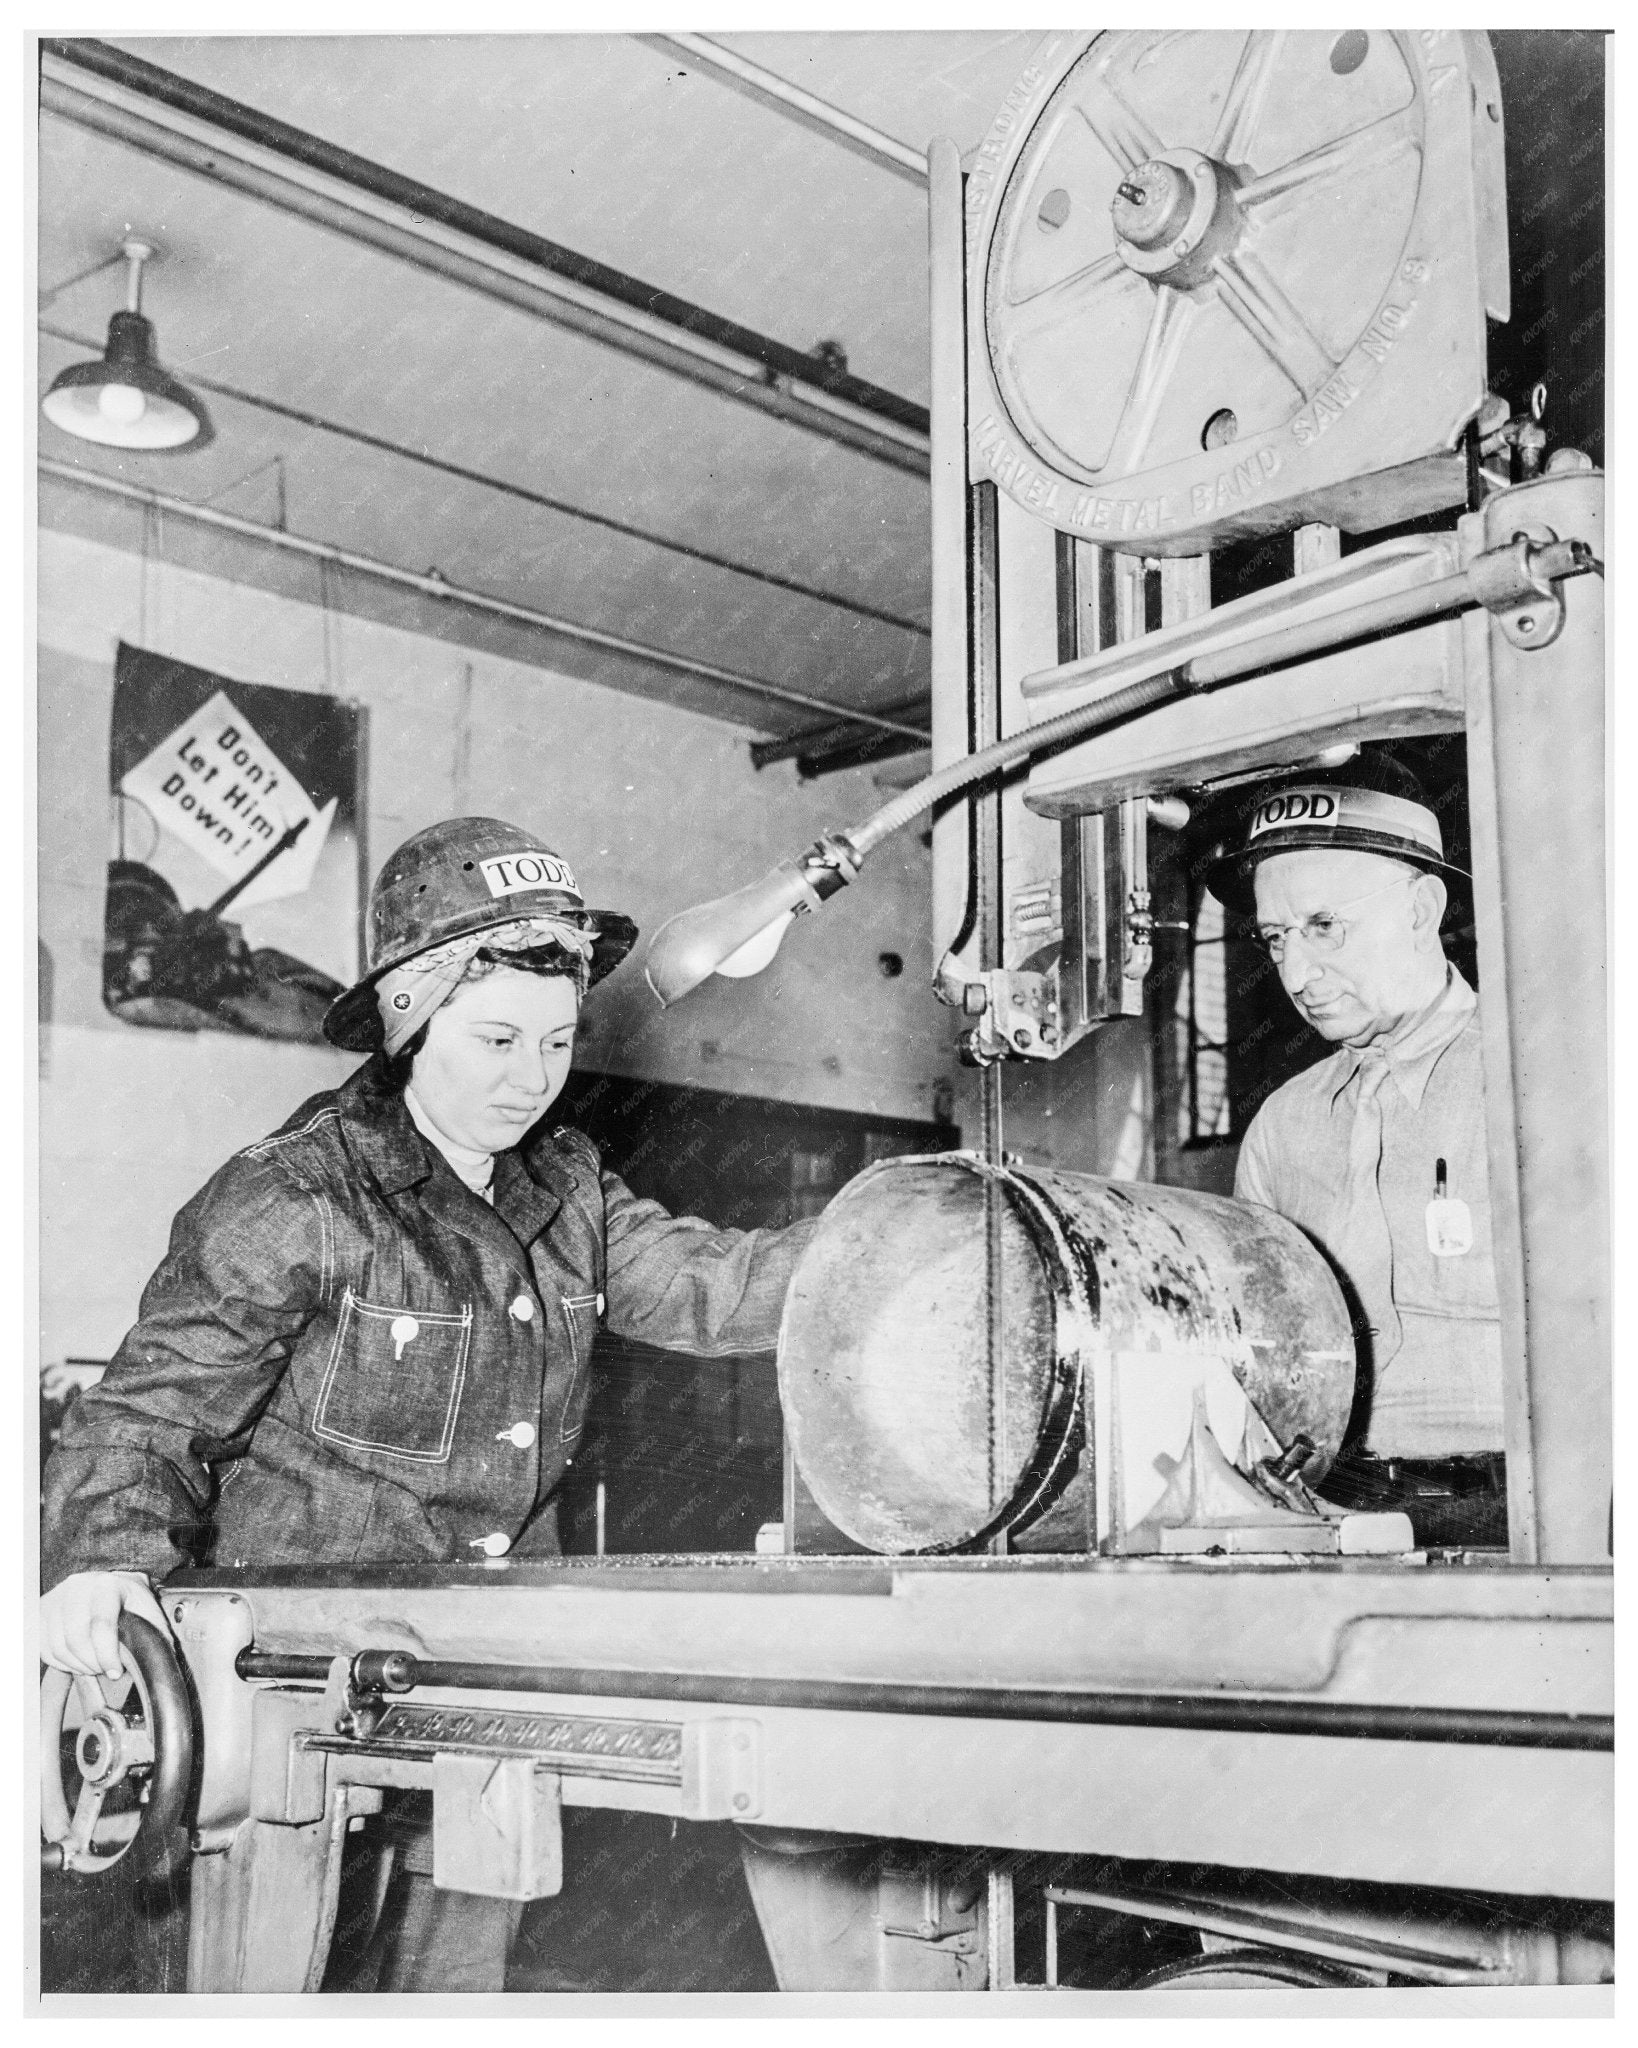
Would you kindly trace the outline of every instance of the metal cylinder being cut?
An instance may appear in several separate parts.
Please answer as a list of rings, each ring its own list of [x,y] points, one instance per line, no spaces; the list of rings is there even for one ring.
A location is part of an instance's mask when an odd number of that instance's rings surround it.
[[[1263,1208],[1178,1189],[1053,1172],[993,1168],[965,1153],[890,1160],[857,1176],[827,1208],[789,1290],[779,1346],[779,1383],[796,1467],[825,1516],[854,1543],[888,1554],[960,1550],[1007,1531],[1013,1548],[1119,1550],[1123,1535],[1159,1513],[1209,1426],[1210,1458],[1231,1484],[1265,1466],[1312,1486],[1331,1466],[1349,1417],[1355,1379],[1349,1311],[1327,1263],[1292,1224]],[[992,1315],[991,1271],[997,1268],[999,1315]]]

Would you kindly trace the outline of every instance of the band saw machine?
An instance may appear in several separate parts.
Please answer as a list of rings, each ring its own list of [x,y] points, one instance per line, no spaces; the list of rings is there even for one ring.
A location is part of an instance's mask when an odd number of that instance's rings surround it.
[[[1612,1972],[1610,1452],[1607,1319],[1602,476],[1488,390],[1486,325],[1509,315],[1501,95],[1487,38],[1471,31],[1112,31],[1049,36],[970,155],[929,148],[933,383],[933,757],[929,777],[755,884],[662,930],[648,972],[667,1001],[727,960],[740,972],[861,872],[887,834],[932,812],[936,980],[984,1093],[973,1150],[873,1166],[830,1205],[791,1289],[778,1358],[790,1462],[779,1552],[314,1573],[185,1572],[162,1589],[181,1659],[140,1622],[127,1623],[128,1682],[44,1681],[47,1863],[87,1872],[132,1855],[188,1873],[193,1991],[316,1990],[334,1926],[343,1843],[398,1791],[430,1792],[435,1883],[520,1900],[560,1888],[565,1805],[739,1824],[751,1893],[785,1989],[1052,1988],[1073,1916],[1100,1911],[1194,1930],[1200,1955],[1172,1981],[1463,1985],[1597,1981]],[[1179,803],[1361,742],[1441,733],[1465,750],[1506,1392],[1508,1551],[1430,1553],[1401,1513],[1344,1515],[1322,1493],[1354,1393],[1348,1315],[1328,1266],[1282,1219],[1214,1195],[1022,1167],[1003,1148],[1003,1078],[1142,1008],[1157,936],[1149,851]],[[1286,573],[1214,607],[1212,554],[1254,536],[1286,551]],[[1530,886],[1550,847],[1554,889]]]

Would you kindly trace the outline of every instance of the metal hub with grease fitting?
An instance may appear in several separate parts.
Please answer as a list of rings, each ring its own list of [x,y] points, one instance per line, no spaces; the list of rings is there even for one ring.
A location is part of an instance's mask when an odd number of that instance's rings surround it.
[[[1119,256],[1129,268],[1154,282],[1183,286],[1203,282],[1211,273],[1214,260],[1232,246],[1239,228],[1232,173],[1197,151],[1177,150],[1160,152],[1135,168],[1118,185],[1110,208]]]

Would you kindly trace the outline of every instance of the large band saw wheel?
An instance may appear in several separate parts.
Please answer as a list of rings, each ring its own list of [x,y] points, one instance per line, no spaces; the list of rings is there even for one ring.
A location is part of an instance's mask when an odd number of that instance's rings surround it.
[[[1118,546],[1133,534],[1131,500],[1153,493],[1148,519],[1159,537],[1256,515],[1258,501],[1321,483],[1333,428],[1391,356],[1397,368],[1433,345],[1413,450],[1420,454],[1459,429],[1483,384],[1454,343],[1446,355],[1434,300],[1472,223],[1445,159],[1469,153],[1472,121],[1500,123],[1499,107],[1463,49],[1390,31],[1117,31],[1098,33],[1072,61],[1050,58],[1018,88],[1016,109],[992,130],[993,172],[981,160],[969,179],[970,294],[984,307],[980,362],[1006,417],[986,427],[986,399],[975,396],[976,453],[1031,510]],[[1410,425],[1400,417],[1375,422],[1381,461],[1403,459],[1389,444]],[[1116,492],[1115,517],[1093,521],[1085,492]],[[1005,452],[1012,432],[1042,471]]]
[[[52,1668],[43,1673],[40,1696],[42,1868],[99,1875],[122,1861],[149,1878],[169,1881],[181,1872],[189,1853],[185,1816],[193,1776],[194,1736],[191,1700],[176,1655],[164,1635],[143,1618],[125,1612],[118,1625],[124,1671],[118,1680],[74,1675]],[[65,1748],[72,1735],[75,1791],[65,1779]]]

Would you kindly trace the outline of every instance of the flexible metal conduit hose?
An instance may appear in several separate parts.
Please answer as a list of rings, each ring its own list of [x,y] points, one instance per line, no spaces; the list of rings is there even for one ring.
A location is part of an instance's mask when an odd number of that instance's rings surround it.
[[[1171,670],[1128,685],[1091,705],[1084,705],[1027,728],[946,766],[898,795],[863,824],[840,835],[860,859],[919,815],[975,783],[988,779],[1063,742],[1105,730],[1189,690],[1181,670]]]
[[[679,1000],[714,972],[747,975],[768,964],[793,914],[813,909],[853,880],[868,854],[907,823],[951,796],[1068,742],[1092,736],[1182,695],[1481,605],[1497,611],[1552,595],[1557,581],[1602,571],[1602,564],[1582,540],[1535,544],[1522,534],[1462,569],[1418,588],[1388,594],[1236,645],[1178,654],[1152,672],[950,763],[898,795],[858,826],[824,835],[796,860],[781,863],[755,884],[673,916],[656,932],[645,962],[646,979],[662,1006]],[[1050,673],[1054,684],[1093,683],[1104,654]],[[1141,642],[1119,651],[1121,662],[1145,659]]]

